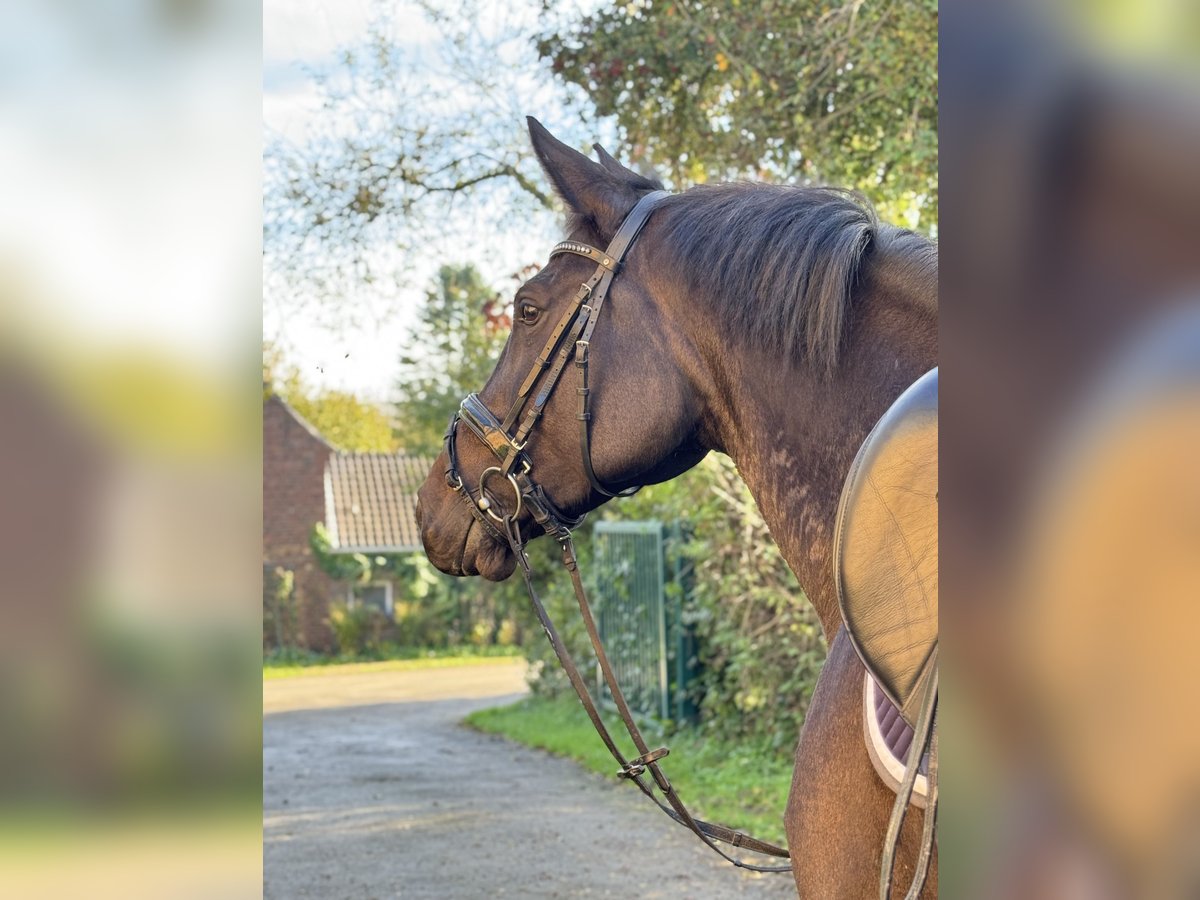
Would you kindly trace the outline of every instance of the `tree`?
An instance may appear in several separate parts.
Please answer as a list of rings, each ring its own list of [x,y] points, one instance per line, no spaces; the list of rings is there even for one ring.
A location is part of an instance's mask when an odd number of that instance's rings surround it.
[[[298,136],[269,132],[264,153],[264,307],[275,316],[303,313],[331,332],[377,324],[395,313],[400,290],[408,284],[414,269],[451,227],[457,234],[464,219],[509,228],[514,218],[544,215],[558,204],[542,181],[525,132],[525,114],[535,111],[559,126],[578,121],[569,98],[536,58],[533,36],[538,20],[535,2],[501,5],[483,0],[462,0],[455,9],[428,6],[418,13],[438,29],[439,38],[415,48],[411,38],[413,10],[376,16],[362,40],[343,47],[329,64],[309,71],[321,108]]]
[[[332,444],[340,449],[355,452],[393,452],[399,448],[389,416],[378,407],[361,401],[351,393],[335,390],[327,390],[311,395],[301,392],[290,393],[286,400]]]
[[[798,0],[661,0],[655,3],[636,0],[616,7],[605,6],[565,27],[559,26],[539,36],[538,50],[563,80],[586,89],[601,116],[615,115],[633,152],[680,188],[706,180],[745,177],[803,181],[858,188],[890,218],[903,218],[928,230],[937,220],[937,0],[832,0],[824,5]]]
[[[445,265],[439,271],[426,295],[411,336],[405,346],[401,361],[402,371],[397,387],[398,434],[404,446],[412,452],[436,452],[440,447],[449,416],[465,394],[480,389],[490,375],[511,328],[508,302],[485,283],[473,265],[454,266]]]
[[[311,391],[306,388],[297,369],[287,366],[277,348],[268,342],[264,346],[263,380],[265,393],[276,393],[310,423],[332,444],[342,450],[357,452],[393,452],[399,448],[389,416],[378,407],[360,400],[351,393],[337,390]]]

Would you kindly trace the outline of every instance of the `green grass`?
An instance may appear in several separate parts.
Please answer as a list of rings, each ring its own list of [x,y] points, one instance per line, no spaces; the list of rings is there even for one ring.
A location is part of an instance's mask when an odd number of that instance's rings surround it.
[[[668,737],[654,734],[648,727],[643,729],[647,742],[654,746],[657,739],[672,751],[661,765],[693,815],[750,833],[756,837],[779,843],[784,840],[783,816],[791,780],[792,763],[790,757],[758,753],[748,746],[731,746],[689,730],[681,730]],[[485,732],[502,735],[523,744],[576,760],[588,769],[616,780],[616,763],[598,737],[576,697],[553,699],[531,697],[507,706],[481,710],[468,716],[465,724]],[[613,736],[626,734],[616,715],[605,716]],[[630,740],[617,738],[618,745],[631,750]],[[675,827],[665,818],[663,827]]]
[[[435,649],[393,648],[386,653],[386,658],[377,659],[348,656],[323,656],[315,654],[297,653],[264,658],[263,679],[269,680],[321,674],[351,674],[386,671],[405,671],[470,665],[499,664],[525,665],[518,647],[488,647],[484,648],[449,648]]]

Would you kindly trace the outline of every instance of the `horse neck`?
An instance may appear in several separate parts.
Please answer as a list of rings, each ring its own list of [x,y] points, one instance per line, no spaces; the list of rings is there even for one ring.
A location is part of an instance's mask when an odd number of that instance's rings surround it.
[[[818,614],[829,640],[841,622],[833,574],[833,531],[842,485],[859,446],[880,416],[906,387],[937,364],[936,280],[928,297],[928,284],[916,291],[911,279],[895,279],[877,268],[872,277],[865,278],[856,292],[838,369],[826,380],[801,361],[726,342],[717,350],[706,429],[710,448],[726,452],[737,465],[785,559]]]

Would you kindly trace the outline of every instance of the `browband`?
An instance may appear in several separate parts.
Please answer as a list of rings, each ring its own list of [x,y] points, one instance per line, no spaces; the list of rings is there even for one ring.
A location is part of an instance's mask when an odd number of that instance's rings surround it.
[[[552,260],[554,256],[564,253],[570,253],[584,256],[609,271],[615,273],[615,263],[606,253],[588,245],[573,241],[562,241],[553,248],[549,256]]]

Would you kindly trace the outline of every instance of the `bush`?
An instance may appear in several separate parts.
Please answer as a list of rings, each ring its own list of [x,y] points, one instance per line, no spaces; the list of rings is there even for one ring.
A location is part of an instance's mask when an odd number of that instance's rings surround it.
[[[263,667],[300,666],[316,665],[329,657],[315,651],[294,647],[283,647],[270,650],[263,655]]]
[[[682,613],[695,638],[700,669],[691,697],[700,710],[702,728],[714,735],[787,754],[794,748],[826,651],[818,617],[774,543],[754,502],[729,459],[713,455],[683,477],[644,489],[637,496],[606,508],[604,515],[612,518],[681,521],[689,535],[680,552],[692,569],[691,590],[684,599]],[[592,656],[568,580],[557,565],[557,548],[539,541],[529,551],[538,574],[537,585],[550,614],[582,671],[589,670]],[[555,696],[571,688],[541,633],[526,647],[531,664],[531,687],[537,695]],[[576,536],[582,568],[591,575],[591,530],[585,526]]]
[[[294,572],[282,567],[271,567],[264,564],[263,571],[263,650],[295,647],[299,643],[298,610],[294,587]]]
[[[343,602],[331,605],[328,621],[334,633],[339,653],[345,655],[360,656],[373,653],[378,654],[382,649],[387,639],[391,624],[387,616],[376,608],[359,604],[349,605]]]
[[[694,629],[701,666],[696,695],[703,726],[715,733],[788,752],[794,749],[826,652],[819,619],[776,546],[751,495],[728,457],[712,455],[681,479],[647,489],[632,502],[630,511],[645,517],[684,520],[691,535],[682,551],[694,570],[692,590],[684,605],[684,618]]]

